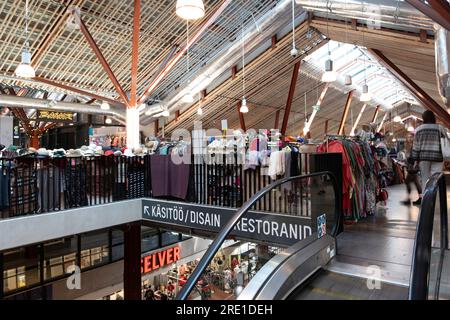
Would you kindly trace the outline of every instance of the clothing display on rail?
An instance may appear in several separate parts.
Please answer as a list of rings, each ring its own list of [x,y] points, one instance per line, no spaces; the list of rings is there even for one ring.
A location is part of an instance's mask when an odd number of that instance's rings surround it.
[[[12,172],[10,186],[11,193],[9,205],[10,207],[10,216],[15,216],[25,214],[36,211],[38,205],[37,200],[38,200],[37,193],[38,195],[37,184],[37,171],[35,168],[24,163],[20,163],[20,164],[12,168]]]
[[[179,164],[175,164],[172,160],[170,155],[164,155],[156,154],[150,156],[151,172],[151,183],[153,196],[158,197],[173,197],[181,199],[186,199],[187,195],[190,175],[190,164],[183,163]]]
[[[368,143],[358,139],[342,138],[330,138],[316,149],[319,152],[341,153],[343,158],[343,166],[342,170],[343,176],[342,186],[343,194],[343,209],[346,220],[355,222],[364,217],[375,214],[376,206],[376,200],[379,189],[378,175],[380,168],[374,152]]]
[[[88,199],[86,189],[86,175],[81,164],[76,164],[65,168],[64,176],[65,178],[65,203],[69,208],[85,206],[88,205]]]

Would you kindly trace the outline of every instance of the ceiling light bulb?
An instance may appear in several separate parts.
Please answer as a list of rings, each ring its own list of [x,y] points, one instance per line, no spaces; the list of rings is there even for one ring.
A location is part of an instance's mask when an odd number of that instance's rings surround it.
[[[395,137],[394,139],[393,137],[392,142],[396,142],[397,141]]]
[[[201,107],[200,106],[197,110],[197,115],[201,116],[202,114],[203,116],[203,111]]]
[[[160,114],[164,117],[169,117],[170,115],[170,114],[169,110],[165,109],[167,110],[165,110]]]
[[[337,75],[335,71],[333,69],[333,62],[331,59],[327,59],[325,63],[325,71],[322,76],[322,82],[332,82],[336,81],[337,77]]]
[[[202,18],[205,14],[205,10],[204,5],[202,0],[177,0],[176,7],[176,14],[180,17],[187,20],[196,20]]]
[[[24,78],[31,78],[35,77],[35,71],[33,67],[31,65],[31,54],[27,48],[24,48],[21,55],[21,62],[17,67],[15,71],[16,76]]]
[[[369,102],[372,98],[372,97],[368,89],[368,87],[366,83],[364,86],[363,84],[363,92],[360,98],[360,101],[363,102]]]
[[[244,96],[242,99],[240,110],[241,113],[248,113],[249,111],[247,104],[246,98]]]
[[[101,109],[104,110],[110,110],[110,106],[109,103],[108,103],[105,101],[103,101],[101,105]]]
[[[402,118],[398,115],[394,117],[393,121],[398,123],[402,122]]]
[[[109,118],[106,118],[105,123],[107,124],[111,124],[112,122],[113,121]]]
[[[181,101],[182,103],[187,104],[192,103],[194,102],[194,98],[192,94],[190,93],[186,93],[188,94],[184,95]]]
[[[407,129],[408,132],[414,132],[415,130],[413,126],[411,125],[409,125]]]

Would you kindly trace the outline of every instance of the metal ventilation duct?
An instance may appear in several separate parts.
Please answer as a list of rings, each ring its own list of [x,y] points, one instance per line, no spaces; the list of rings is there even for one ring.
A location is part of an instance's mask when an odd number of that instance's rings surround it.
[[[97,106],[86,105],[77,103],[63,102],[52,102],[48,100],[7,95],[0,95],[0,105],[7,107],[31,108],[38,109],[47,109],[58,111],[62,111],[78,113],[86,113],[102,115],[106,115],[116,117],[120,119],[125,119],[124,110],[121,110],[112,106],[110,110],[102,110]]]
[[[245,42],[245,55],[253,51],[261,42],[265,41],[273,35],[279,29],[286,26],[291,20],[291,15],[290,6],[293,0],[281,0],[275,7],[260,18],[250,27],[246,28],[248,31],[244,34]],[[208,65],[203,71],[190,81],[189,89],[197,93],[208,86],[225,72],[229,71],[236,62],[240,61],[242,53],[241,48],[242,44],[240,39],[217,56],[214,63]],[[186,88],[177,92],[168,99],[165,103],[170,110],[177,106],[182,98],[189,90]],[[148,124],[153,119],[146,117],[140,123]]]
[[[436,69],[437,81],[440,95],[446,106],[450,108],[450,86],[449,65],[450,43],[450,34],[448,30],[441,26],[437,26],[435,33],[435,45],[436,65]]]
[[[296,0],[296,3],[302,6],[305,10],[333,15],[345,18],[367,20],[369,26],[376,28],[382,25],[392,25],[409,27],[413,27],[421,29],[433,30],[433,22],[407,3],[403,1],[381,0],[367,0],[363,1],[341,0]]]

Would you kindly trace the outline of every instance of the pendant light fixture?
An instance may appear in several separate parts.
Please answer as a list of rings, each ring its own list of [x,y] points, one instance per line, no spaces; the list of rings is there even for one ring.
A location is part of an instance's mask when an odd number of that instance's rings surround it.
[[[345,77],[345,85],[347,86],[351,86],[352,84],[352,76],[350,74],[346,74]],[[345,19],[346,38],[346,43],[348,46],[348,30],[347,19]],[[345,1],[345,11],[347,8],[347,1]],[[347,57],[350,54],[351,50],[350,48],[348,52],[347,53]]]
[[[243,96],[241,102],[240,112],[243,113],[248,113],[249,111],[245,95],[246,91],[245,82],[245,51],[244,30],[244,21],[243,12],[242,14],[241,12],[242,22],[242,90]],[[244,11],[244,0],[242,0],[242,12]]]
[[[187,20],[196,20],[201,18],[205,15],[205,11],[204,4],[202,0],[177,0],[176,7],[176,14],[180,17]]]
[[[337,75],[333,68],[333,62],[331,59],[330,45],[330,41],[329,40],[327,44],[328,48],[328,58],[325,62],[325,71],[322,76],[322,81],[325,82],[332,82],[336,81],[337,77]],[[328,16],[328,10],[327,12],[327,36],[329,39],[329,35]]]
[[[101,107],[101,110],[110,110],[110,106],[109,103],[108,103],[105,101],[103,101],[100,107]]]
[[[112,119],[110,118],[106,118],[105,121],[106,124],[111,124],[112,123]]]
[[[26,37],[23,50],[21,54],[21,63],[17,67],[15,71],[16,76],[24,78],[31,78],[35,77],[35,70],[31,64],[31,54],[29,48],[29,36],[28,27],[29,23],[28,0],[26,0],[25,9],[25,37]]]
[[[370,91],[369,93],[368,85],[366,84],[364,84],[362,89],[363,91],[361,96],[360,99],[361,102],[369,102],[372,98]]]
[[[298,55],[298,51],[296,47],[295,38],[295,0],[292,0],[292,49],[290,53],[293,58],[296,58]]]

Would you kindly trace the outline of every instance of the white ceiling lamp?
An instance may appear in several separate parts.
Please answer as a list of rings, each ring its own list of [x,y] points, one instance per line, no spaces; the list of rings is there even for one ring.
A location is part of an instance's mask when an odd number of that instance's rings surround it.
[[[197,110],[197,115],[202,116],[203,115],[203,111],[201,105]]]
[[[242,45],[242,92],[243,96],[241,102],[240,112],[243,113],[248,113],[249,111],[245,95],[246,94],[245,79],[245,51],[244,30],[244,21],[243,14],[244,10],[241,11],[242,25],[241,31],[242,33],[241,37]]]
[[[414,127],[411,125],[409,125],[407,129],[407,131],[412,133],[413,132],[415,131]]]
[[[103,101],[101,105],[101,110],[110,110],[110,107],[109,103],[108,103],[105,101]]]
[[[330,59],[329,59],[325,61],[325,71],[322,76],[322,82],[332,82],[336,81],[337,77],[337,75],[335,71],[333,69],[333,61]],[[329,54],[330,56],[330,51]]]
[[[107,124],[111,124],[112,123],[112,119],[110,118],[106,118],[105,123]]]
[[[187,20],[196,20],[201,18],[205,15],[205,11],[204,4],[202,0],[177,0],[176,7],[176,14],[180,17]]]
[[[398,123],[402,122],[402,118],[398,115],[396,115],[393,120],[394,122]]]
[[[363,86],[363,92],[360,98],[360,101],[363,102],[369,102],[372,98],[371,93],[369,91],[368,86],[369,85],[365,84]]]
[[[292,49],[290,53],[293,58],[296,58],[298,55],[298,51],[296,47],[295,38],[295,0],[292,0]]]
[[[346,75],[345,78],[345,85],[347,86],[351,86],[352,84],[352,76],[350,75]]]
[[[393,142],[395,143],[397,140],[396,138],[393,138],[392,141]]]
[[[248,109],[247,102],[245,96],[242,98],[240,110],[241,113],[248,113],[249,111],[249,107]]]
[[[325,71],[322,76],[322,82],[332,82],[336,81],[337,77],[336,73],[333,69],[333,62],[331,59],[330,45],[330,41],[329,40],[327,44],[328,46],[328,58],[325,62]],[[328,17],[328,10],[327,12],[327,36],[330,40],[329,34]]]
[[[31,78],[35,77],[35,70],[31,64],[31,54],[29,50],[29,36],[28,27],[29,21],[28,4],[28,0],[26,0],[25,9],[25,35],[26,37],[23,50],[21,54],[21,63],[17,67],[15,71],[16,76],[24,78]]]

